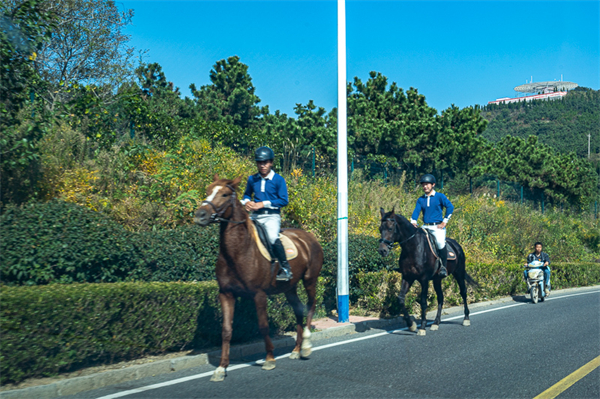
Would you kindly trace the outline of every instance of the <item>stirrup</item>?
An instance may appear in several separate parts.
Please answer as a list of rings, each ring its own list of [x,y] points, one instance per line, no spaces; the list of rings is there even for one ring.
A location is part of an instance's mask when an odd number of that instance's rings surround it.
[[[287,270],[288,269],[281,268],[280,269],[276,277],[276,281],[288,281],[292,279],[292,272]]]
[[[446,267],[442,265],[442,267],[441,265],[438,271],[438,274],[442,277],[446,277],[448,276],[447,269]]]

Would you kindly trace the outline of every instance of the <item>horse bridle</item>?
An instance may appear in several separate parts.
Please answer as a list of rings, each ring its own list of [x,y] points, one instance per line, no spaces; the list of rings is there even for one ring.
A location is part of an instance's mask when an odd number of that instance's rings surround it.
[[[238,224],[246,222],[245,220],[239,221],[234,221],[222,217],[227,209],[231,206],[234,206],[235,201],[237,200],[237,196],[236,191],[232,186],[226,184],[226,187],[230,189],[232,193],[230,200],[224,203],[218,208],[210,201],[206,201],[206,200],[201,203],[201,206],[205,205],[209,205],[213,208],[214,212],[210,217],[210,223],[221,222],[225,222]]]
[[[387,245],[389,250],[391,251],[395,242],[382,238],[378,241]],[[395,218],[391,219],[390,220],[389,218],[384,221],[393,221],[394,225],[393,234],[395,235],[398,228],[398,225]],[[418,231],[418,229],[415,233],[406,239],[397,243],[400,245],[406,242],[414,237]]]

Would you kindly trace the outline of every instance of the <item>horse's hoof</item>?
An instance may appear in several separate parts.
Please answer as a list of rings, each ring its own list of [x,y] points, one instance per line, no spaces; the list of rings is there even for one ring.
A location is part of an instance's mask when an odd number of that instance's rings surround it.
[[[470,320],[463,320],[463,326],[469,326],[471,325]]]
[[[300,352],[294,351],[290,354],[289,358],[293,360],[300,359]]]
[[[417,327],[415,323],[413,323],[413,324],[409,326],[409,331],[414,332],[417,330]]]
[[[263,370],[271,370],[275,368],[276,366],[276,361],[274,360],[267,360],[269,361],[265,361],[264,365],[262,367]]]
[[[439,325],[437,324],[433,324],[432,326],[431,324],[430,330],[433,331],[437,331],[439,329]]]
[[[426,334],[426,330],[422,329],[420,329],[417,331],[417,335],[420,336],[425,336]]]
[[[226,371],[226,369],[222,367],[218,367],[213,374],[210,380],[211,381],[215,382],[219,382],[224,380],[227,374]]]

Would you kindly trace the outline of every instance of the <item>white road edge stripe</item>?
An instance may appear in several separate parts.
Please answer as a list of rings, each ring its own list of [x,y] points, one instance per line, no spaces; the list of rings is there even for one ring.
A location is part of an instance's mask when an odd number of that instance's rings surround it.
[[[210,371],[195,375],[146,386],[104,396],[96,399],[113,399],[122,397],[155,389],[173,385],[193,380],[211,376],[214,371]],[[392,330],[361,337],[315,347],[313,347],[313,351],[316,351],[369,339],[408,330],[406,327],[400,329]],[[486,310],[470,313],[470,316],[501,310],[527,304],[523,302]],[[252,366],[258,364],[262,364],[266,361],[263,359],[257,361],[230,366],[227,368],[227,372]],[[547,298],[548,301],[583,295],[600,293],[600,291],[590,291],[588,292],[565,295],[557,297]],[[443,319],[441,321],[448,321],[463,318],[464,314],[452,317]],[[281,359],[289,357],[290,353],[275,357]],[[434,322],[429,322],[428,325],[430,325]]]

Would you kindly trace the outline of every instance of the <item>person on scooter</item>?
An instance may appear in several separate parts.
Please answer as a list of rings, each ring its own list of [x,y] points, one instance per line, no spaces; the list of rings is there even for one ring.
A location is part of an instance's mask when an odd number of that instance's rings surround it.
[[[271,148],[263,146],[255,150],[255,160],[257,165],[258,173],[250,176],[241,202],[247,211],[252,213],[251,218],[264,226],[275,255],[279,261],[280,267],[276,280],[281,281],[288,281],[292,278],[292,274],[283,245],[279,238],[281,219],[280,209],[288,204],[288,195],[287,186],[284,178],[272,170],[275,155]]]
[[[441,277],[447,277],[447,256],[448,254],[446,244],[446,226],[454,210],[454,206],[444,194],[436,192],[433,188],[436,184],[436,180],[434,176],[430,174],[426,174],[421,177],[420,182],[424,191],[424,195],[418,198],[417,202],[410,221],[417,228],[417,221],[421,212],[423,212],[423,227],[431,231],[435,236],[442,264],[438,272]],[[442,208],[446,208],[446,217],[443,216]]]
[[[541,242],[536,242],[534,245],[534,252],[528,255],[527,260],[525,266],[534,261],[539,261],[544,263],[542,269],[544,273],[544,291],[546,296],[548,296],[550,292],[550,276],[551,274],[549,266],[550,262],[550,259],[548,254],[542,251],[543,246]],[[527,280],[527,270],[524,271],[525,280]]]

